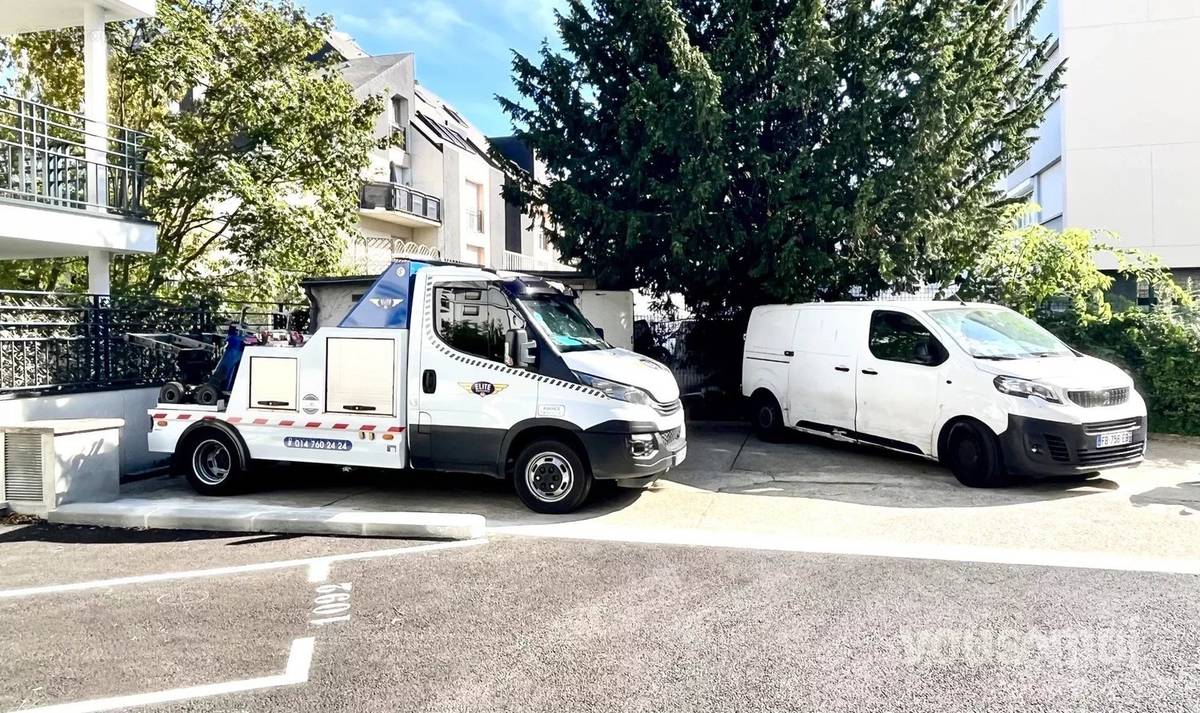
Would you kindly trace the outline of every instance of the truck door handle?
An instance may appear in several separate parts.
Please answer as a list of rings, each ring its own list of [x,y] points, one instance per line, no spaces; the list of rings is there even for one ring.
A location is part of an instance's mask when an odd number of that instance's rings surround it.
[[[862,368],[861,373],[867,375],[877,375],[878,373],[877,371],[869,369],[863,369]]]
[[[422,389],[424,393],[431,394],[436,391],[437,381],[436,373],[433,369],[428,369],[423,371],[422,380]]]
[[[362,412],[374,411],[378,409],[374,406],[353,404],[343,405],[343,409],[347,411]]]
[[[842,366],[838,366],[834,369],[839,372],[849,372],[851,368],[843,366]]]
[[[788,350],[783,352],[784,357],[794,357],[794,351]]]

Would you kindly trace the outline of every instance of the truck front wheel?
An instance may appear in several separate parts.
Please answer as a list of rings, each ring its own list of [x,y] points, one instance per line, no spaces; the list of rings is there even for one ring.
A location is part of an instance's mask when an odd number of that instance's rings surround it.
[[[243,484],[245,473],[240,461],[236,447],[229,436],[214,429],[205,429],[188,440],[179,460],[177,468],[183,471],[191,487],[197,492],[203,495],[224,495],[237,491]]]
[[[560,440],[540,440],[527,445],[522,449],[515,462],[513,482],[517,495],[528,508],[540,513],[560,514],[572,512],[583,505],[590,491],[593,480],[575,449]]]

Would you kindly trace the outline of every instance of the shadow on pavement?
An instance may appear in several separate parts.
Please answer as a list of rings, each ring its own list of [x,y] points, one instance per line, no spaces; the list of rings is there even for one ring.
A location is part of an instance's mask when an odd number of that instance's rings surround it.
[[[1194,513],[1200,513],[1200,481],[1180,483],[1174,486],[1161,487],[1131,496],[1130,501],[1134,506],[1141,507],[1152,505],[1164,505],[1180,507],[1179,515],[1190,515]]]
[[[0,544],[23,542],[35,542],[65,544],[137,544],[183,542],[235,538],[240,539],[226,544],[232,545],[253,543],[245,540],[262,540],[260,535],[247,536],[243,533],[216,532],[189,530],[140,530],[53,524],[42,522],[0,533]]]
[[[705,441],[724,439],[727,448],[731,439],[740,434],[741,442],[725,470],[712,469],[693,457],[667,479],[714,492],[829,500],[876,506],[920,508],[955,507],[991,507],[1080,497],[1119,489],[1117,482],[1089,475],[1033,480],[998,489],[979,489],[963,486],[942,465],[908,454],[895,453],[857,444],[842,443],[790,431],[779,442],[767,443],[749,433],[748,427],[732,428],[730,424],[690,424],[689,439],[699,443],[696,455],[703,451]]]

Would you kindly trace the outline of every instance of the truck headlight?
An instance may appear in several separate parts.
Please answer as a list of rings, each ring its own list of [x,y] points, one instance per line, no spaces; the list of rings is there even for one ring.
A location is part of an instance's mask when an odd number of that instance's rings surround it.
[[[603,392],[610,398],[640,405],[651,405],[652,401],[648,393],[636,387],[609,380],[583,373],[575,372],[576,377],[584,384]]]
[[[995,388],[1002,393],[1023,398],[1031,396],[1036,396],[1050,403],[1063,403],[1058,395],[1049,387],[1040,383],[1015,377],[1005,376],[997,376],[994,380]]]

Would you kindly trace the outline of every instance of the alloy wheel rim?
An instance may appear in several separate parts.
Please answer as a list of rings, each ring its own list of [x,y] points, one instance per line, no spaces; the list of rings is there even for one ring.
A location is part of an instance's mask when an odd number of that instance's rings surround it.
[[[193,452],[192,464],[194,473],[199,480],[207,485],[218,485],[225,481],[231,471],[232,459],[228,449],[224,443],[214,439],[210,439],[199,444]]]
[[[543,452],[531,458],[525,470],[525,482],[530,492],[540,501],[550,503],[557,502],[565,498],[571,490],[574,482],[574,474],[572,466],[562,455],[552,452]]]

